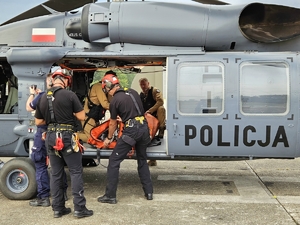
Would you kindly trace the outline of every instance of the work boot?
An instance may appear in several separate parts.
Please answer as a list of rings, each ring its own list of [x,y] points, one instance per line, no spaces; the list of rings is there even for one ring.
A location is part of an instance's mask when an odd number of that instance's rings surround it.
[[[93,210],[88,210],[85,206],[81,208],[83,209],[82,210],[76,211],[74,211],[74,217],[80,218],[92,216],[93,214]]]
[[[158,138],[159,137],[161,139],[163,139],[164,135],[164,130],[165,132],[166,127],[161,127],[163,128],[159,128]]]
[[[54,211],[54,218],[59,218],[63,216],[63,215],[67,215],[67,214],[71,213],[71,209],[69,208],[64,208],[63,210],[59,211]]]
[[[155,160],[149,160],[148,163],[149,166],[157,166],[157,161]]]
[[[41,198],[43,199],[38,198],[30,201],[29,204],[31,206],[38,207],[36,206],[48,207],[50,206],[50,202],[49,197],[45,197],[47,198]]]
[[[145,194],[146,199],[149,200],[153,200],[153,194],[151,193],[147,193],[149,194]]]
[[[117,202],[116,198],[109,197],[105,195],[102,196],[98,198],[98,202],[105,203],[114,204],[118,203]]]

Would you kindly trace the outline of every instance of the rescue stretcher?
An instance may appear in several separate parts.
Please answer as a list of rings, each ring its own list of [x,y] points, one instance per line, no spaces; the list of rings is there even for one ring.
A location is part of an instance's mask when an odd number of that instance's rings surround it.
[[[104,141],[108,134],[108,132],[109,124],[110,120],[107,120],[99,125],[99,126],[93,128],[90,133],[90,137],[88,140],[88,144],[92,145],[98,149],[103,149],[104,147]],[[145,118],[147,121],[149,129],[149,132],[151,140],[153,140],[158,130],[159,125],[159,121],[155,117],[150,114],[145,114]],[[117,139],[121,137],[123,132],[124,127],[124,123],[120,122],[118,122],[117,130],[116,131],[113,136],[112,140],[107,148],[108,149],[112,149],[116,146],[117,140]],[[134,153],[134,146],[131,151],[131,152],[127,153],[130,158]]]

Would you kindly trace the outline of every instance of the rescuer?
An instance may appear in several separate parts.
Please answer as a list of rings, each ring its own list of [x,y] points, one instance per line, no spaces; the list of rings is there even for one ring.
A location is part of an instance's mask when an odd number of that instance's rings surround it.
[[[46,146],[50,159],[52,170],[50,182],[52,201],[52,208],[54,212],[54,219],[70,213],[71,209],[65,207],[65,203],[63,195],[63,173],[65,162],[68,167],[70,174],[74,208],[74,216],[78,218],[92,216],[94,211],[86,209],[86,200],[84,196],[84,192],[82,174],[82,154],[83,148],[79,142],[78,136],[74,131],[74,124],[75,126],[74,115],[78,120],[83,121],[86,116],[81,103],[75,93],[65,89],[71,85],[72,77],[70,71],[63,69],[58,69],[52,74],[53,82],[53,87],[47,91],[47,95],[43,95],[38,103],[35,115],[35,121],[37,125],[47,124],[48,125],[46,137]]]
[[[104,203],[117,204],[116,195],[119,176],[119,170],[120,164],[125,158],[127,154],[132,148],[134,146],[135,148],[138,166],[138,172],[145,196],[147,200],[153,200],[153,188],[149,168],[147,162],[147,156],[146,152],[147,146],[151,141],[148,127],[146,119],[144,117],[144,112],[141,100],[137,92],[132,89],[125,89],[121,88],[118,78],[111,74],[103,76],[102,83],[103,92],[113,95],[109,108],[111,116],[109,126],[108,135],[104,142],[104,146],[107,147],[111,141],[114,133],[117,128],[117,118],[120,117],[124,124],[124,129],[121,137],[117,141],[117,143],[110,156],[109,160],[109,164],[107,168],[107,184],[105,194],[97,199],[98,201]]]

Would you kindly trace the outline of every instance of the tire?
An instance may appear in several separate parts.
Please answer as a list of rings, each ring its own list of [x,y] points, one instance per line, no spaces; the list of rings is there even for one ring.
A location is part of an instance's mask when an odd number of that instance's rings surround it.
[[[4,196],[11,200],[26,200],[31,199],[36,196],[37,192],[37,185],[35,175],[35,168],[34,164],[30,158],[15,158],[5,163],[0,172],[0,190]]]

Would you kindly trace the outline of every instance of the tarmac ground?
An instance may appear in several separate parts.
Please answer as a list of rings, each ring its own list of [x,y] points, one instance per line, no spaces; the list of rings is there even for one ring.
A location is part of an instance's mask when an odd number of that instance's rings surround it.
[[[293,225],[300,224],[300,159],[287,160],[283,159],[258,159],[260,160],[234,161],[157,161],[158,165],[150,168],[154,189],[154,200],[148,201],[144,198],[137,172],[136,160],[126,160],[122,162],[120,170],[120,177],[117,195],[118,204],[105,204],[97,202],[97,197],[104,194],[106,182],[106,168],[100,165],[96,167],[84,167],[85,196],[87,200],[87,208],[94,210],[94,215],[88,218],[76,219],[72,213],[59,218],[53,218],[53,212],[51,207],[30,207],[27,201],[9,200],[0,193],[0,223],[5,225],[62,224],[88,224],[115,225],[120,224],[125,225],[137,224],[141,225],[160,224],[196,225],[201,224],[271,224]],[[66,203],[66,207],[73,209],[70,186],[68,192],[69,199]],[[101,160],[102,165],[107,165],[108,160]],[[0,158],[5,162],[11,158]]]

